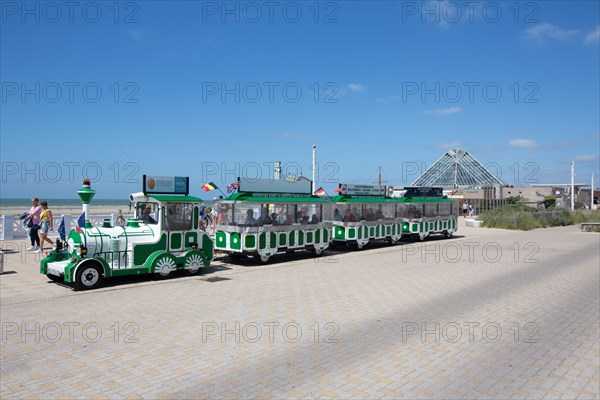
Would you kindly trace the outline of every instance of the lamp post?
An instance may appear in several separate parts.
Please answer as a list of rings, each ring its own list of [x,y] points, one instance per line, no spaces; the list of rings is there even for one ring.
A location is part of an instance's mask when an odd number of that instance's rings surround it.
[[[571,161],[571,210],[573,210],[575,209],[575,205],[574,207],[575,202],[574,195],[575,197],[574,188],[574,175],[575,177],[574,168],[574,161]]]

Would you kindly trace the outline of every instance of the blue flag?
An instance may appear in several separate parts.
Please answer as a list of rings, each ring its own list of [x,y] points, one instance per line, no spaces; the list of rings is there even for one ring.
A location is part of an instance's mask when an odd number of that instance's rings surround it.
[[[65,226],[64,221],[64,217],[63,217],[60,224],[59,225],[58,230],[59,236],[62,241],[65,241],[66,239]]]

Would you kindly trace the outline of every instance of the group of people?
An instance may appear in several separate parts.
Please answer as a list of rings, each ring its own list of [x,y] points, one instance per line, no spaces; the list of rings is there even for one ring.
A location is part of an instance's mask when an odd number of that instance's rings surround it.
[[[356,207],[352,209],[349,207],[345,210],[343,216],[337,208],[334,210],[333,221],[350,222],[357,222],[360,220],[372,221],[376,221],[382,219],[386,219],[381,209],[375,211],[371,208],[368,208],[365,212],[363,216],[357,217],[358,211]]]
[[[293,212],[287,216],[283,207],[279,207],[276,211],[269,214],[267,208],[263,207],[261,209],[259,218],[254,218],[254,209],[249,209],[245,212],[247,213],[242,225],[251,226],[274,225],[274,226],[285,225],[290,225],[295,223],[304,224],[315,224],[320,222],[320,218],[316,213],[309,217],[308,207],[303,207],[294,214]]]
[[[462,207],[463,217],[472,216],[474,215],[475,211],[475,206],[472,204],[466,202],[462,204]]]
[[[32,245],[27,248],[28,251],[33,251],[41,254],[45,241],[53,245],[54,243],[48,236],[49,232],[53,231],[53,219],[51,210],[48,207],[47,201],[40,202],[38,198],[34,197],[32,200],[32,206],[27,214],[23,219],[24,223],[29,229],[29,237]]]

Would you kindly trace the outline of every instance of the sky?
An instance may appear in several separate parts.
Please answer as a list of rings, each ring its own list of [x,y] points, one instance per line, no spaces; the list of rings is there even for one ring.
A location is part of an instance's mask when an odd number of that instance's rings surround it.
[[[0,56],[0,153],[2,170],[0,198],[74,198],[83,178],[90,178],[99,198],[122,198],[141,190],[142,175],[190,176],[191,193],[208,199],[219,192],[205,193],[199,187],[210,180],[223,189],[239,176],[270,178],[275,160],[283,162],[284,175],[300,173],[312,178],[312,144],[317,146],[317,185],[331,194],[339,183],[375,183],[379,166],[386,185],[409,185],[450,148],[464,148],[510,186],[570,182],[571,160],[575,161],[576,183],[588,183],[595,172],[597,187],[600,169],[600,1],[455,1],[224,1],[40,2],[1,1]]]

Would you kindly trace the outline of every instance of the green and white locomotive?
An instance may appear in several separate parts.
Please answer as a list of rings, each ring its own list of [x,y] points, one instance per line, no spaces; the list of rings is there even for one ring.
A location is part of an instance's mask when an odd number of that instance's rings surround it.
[[[211,238],[199,229],[199,207],[202,202],[200,198],[189,196],[189,178],[152,176],[148,177],[144,176],[144,191],[130,196],[130,200],[135,208],[135,218],[130,218],[124,226],[111,226],[110,220],[105,220],[103,226],[93,226],[87,219],[84,227],[77,227],[68,234],[66,243],[57,242],[56,249],[40,262],[40,273],[47,275],[51,280],[73,283],[78,290],[100,287],[104,278],[120,276],[144,274],[155,274],[161,277],[166,277],[177,270],[184,270],[188,273],[195,274],[202,268],[209,266],[213,256],[213,244]],[[83,202],[85,212],[95,192],[91,188],[87,179],[83,187],[78,193]]]

